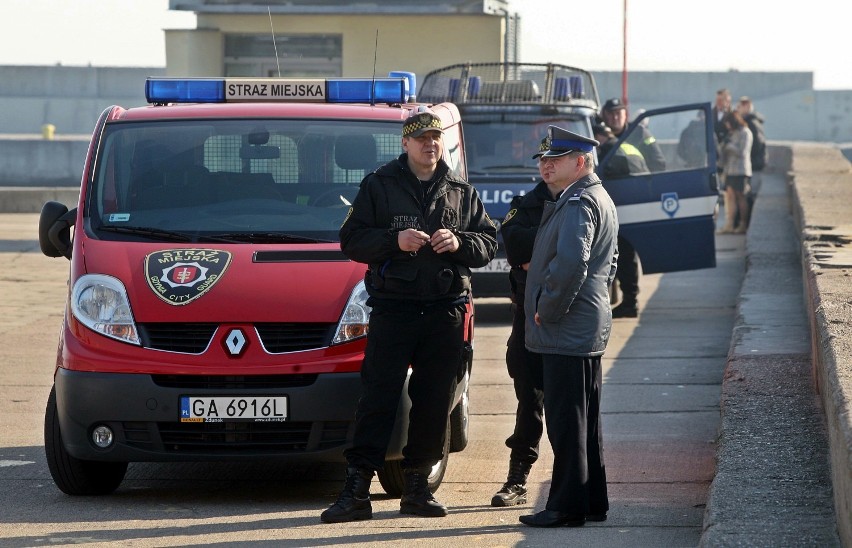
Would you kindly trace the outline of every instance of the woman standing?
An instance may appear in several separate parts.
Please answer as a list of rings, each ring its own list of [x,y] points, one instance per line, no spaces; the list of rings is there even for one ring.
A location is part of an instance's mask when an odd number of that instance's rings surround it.
[[[736,110],[725,114],[723,122],[728,131],[727,139],[724,141],[722,151],[725,180],[726,205],[731,204],[725,212],[726,223],[719,233],[746,233],[749,221],[749,210],[747,201],[752,173],[752,167],[750,155],[753,139],[752,134],[742,116]],[[739,219],[739,224],[734,226],[735,219]]]

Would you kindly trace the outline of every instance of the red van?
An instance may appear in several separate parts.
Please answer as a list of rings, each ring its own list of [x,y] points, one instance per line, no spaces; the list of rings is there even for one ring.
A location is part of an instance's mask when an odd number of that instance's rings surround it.
[[[269,458],[343,461],[342,452],[351,442],[370,310],[363,282],[365,265],[349,261],[340,250],[338,230],[365,174],[401,154],[401,124],[417,105],[408,101],[414,94],[412,77],[359,79],[150,79],[145,83],[149,106],[127,109],[113,105],[100,115],[89,147],[76,208],[48,201],[40,217],[39,240],[43,254],[70,259],[69,293],[57,354],[55,377],[45,416],[45,448],[50,472],[59,489],[71,495],[107,494],[119,487],[130,462],[219,460]],[[435,490],[443,478],[449,452],[462,450],[467,444],[469,379],[473,344],[473,310],[470,304],[466,333],[469,351],[459,369],[455,406],[449,417],[444,460],[434,467],[429,486]],[[429,105],[443,119],[446,163],[461,177],[467,177],[460,116],[454,104]],[[406,442],[408,397],[400,401],[396,432],[379,479],[388,494],[402,492],[401,450]]]

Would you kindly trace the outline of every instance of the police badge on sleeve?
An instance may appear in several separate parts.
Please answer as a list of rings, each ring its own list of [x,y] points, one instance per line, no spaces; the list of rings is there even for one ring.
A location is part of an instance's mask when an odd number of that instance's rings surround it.
[[[227,251],[204,249],[170,249],[151,253],[145,257],[145,274],[148,285],[155,294],[166,303],[173,305],[185,305],[206,293],[222,278],[231,261],[232,255]]]

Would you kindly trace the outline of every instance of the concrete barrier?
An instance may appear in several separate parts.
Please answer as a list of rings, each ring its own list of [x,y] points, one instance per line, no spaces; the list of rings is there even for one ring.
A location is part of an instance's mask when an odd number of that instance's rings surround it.
[[[828,430],[832,480],[839,535],[844,546],[852,546],[852,218],[850,212],[852,201],[852,167],[841,151],[833,146],[805,143],[792,145],[791,185],[793,214],[800,238],[806,303],[811,329],[814,373],[817,387],[825,411]]]

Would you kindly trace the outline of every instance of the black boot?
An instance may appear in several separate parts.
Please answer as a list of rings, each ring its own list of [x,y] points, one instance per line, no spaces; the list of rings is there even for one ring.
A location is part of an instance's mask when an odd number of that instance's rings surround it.
[[[638,308],[635,300],[629,300],[625,297],[620,304],[612,309],[612,318],[638,318]]]
[[[428,475],[430,470],[428,469],[404,469],[405,485],[404,492],[401,499],[400,510],[400,514],[408,514],[429,517],[442,517],[446,516],[448,512],[446,507],[436,500],[428,487]]]
[[[526,483],[528,475],[531,469],[532,463],[511,459],[507,479],[502,487],[493,497],[491,501],[491,505],[497,507],[502,507],[523,504],[527,503],[527,492]]]
[[[369,495],[370,483],[375,471],[365,468],[347,467],[345,485],[336,502],[321,514],[321,521],[325,523],[334,523],[372,519],[372,510]]]

